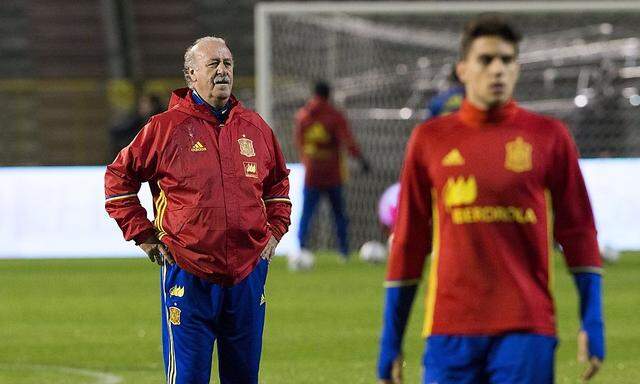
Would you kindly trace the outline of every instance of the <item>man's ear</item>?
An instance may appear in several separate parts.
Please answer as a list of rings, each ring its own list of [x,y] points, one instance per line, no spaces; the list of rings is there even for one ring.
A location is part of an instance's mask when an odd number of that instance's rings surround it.
[[[185,78],[187,78],[189,83],[192,83],[196,81],[195,72],[191,67],[190,69],[186,69],[184,70],[185,76]]]

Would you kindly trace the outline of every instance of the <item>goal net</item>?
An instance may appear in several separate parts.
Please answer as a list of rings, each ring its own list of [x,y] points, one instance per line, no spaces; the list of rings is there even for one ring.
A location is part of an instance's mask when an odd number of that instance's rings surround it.
[[[397,179],[404,154],[404,147],[413,127],[428,117],[425,108],[427,101],[449,85],[449,77],[457,59],[461,28],[469,18],[484,12],[499,12],[508,16],[525,36],[520,49],[521,76],[514,96],[524,107],[560,118],[569,125],[584,157],[640,157],[640,97],[637,92],[640,76],[640,44],[637,27],[640,23],[640,3],[633,1],[598,2],[478,2],[260,3],[256,8],[256,107],[276,131],[289,161],[298,161],[293,143],[293,115],[309,96],[313,80],[326,79],[334,86],[333,100],[345,111],[365,155],[372,163],[373,173],[365,176],[353,171],[347,187],[347,205],[349,210],[352,248],[372,238],[382,238],[376,223],[376,202],[383,190]],[[321,247],[332,246],[333,236],[328,209],[323,209],[314,228],[312,244]]]

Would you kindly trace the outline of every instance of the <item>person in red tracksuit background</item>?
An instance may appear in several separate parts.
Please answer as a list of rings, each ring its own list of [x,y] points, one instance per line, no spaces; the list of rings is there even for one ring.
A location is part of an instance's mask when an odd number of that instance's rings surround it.
[[[190,46],[185,53],[184,74],[188,87],[174,91],[167,111],[152,117],[131,143],[120,152],[105,174],[106,209],[122,230],[126,240],[134,240],[152,260],[161,265],[163,349],[167,383],[209,384],[214,343],[217,343],[221,383],[257,383],[266,303],[264,288],[269,261],[278,242],[288,229],[290,212],[288,169],[275,134],[258,114],[245,108],[231,93],[233,81],[233,57],[224,40],[214,37],[203,37]],[[136,194],[143,182],[148,182],[155,202],[155,222],[150,221]]]
[[[313,98],[295,114],[295,142],[301,161],[305,167],[304,196],[303,209],[300,221],[298,235],[300,246],[303,252],[307,246],[307,237],[310,224],[315,211],[321,197],[325,195],[329,198],[336,226],[340,254],[343,260],[347,260],[349,255],[348,236],[348,219],[344,200],[343,187],[346,180],[346,165],[345,152],[358,159],[365,173],[369,171],[369,165],[360,150],[350,130],[346,119],[341,112],[334,107],[330,101],[331,88],[327,82],[321,80],[315,84]]]

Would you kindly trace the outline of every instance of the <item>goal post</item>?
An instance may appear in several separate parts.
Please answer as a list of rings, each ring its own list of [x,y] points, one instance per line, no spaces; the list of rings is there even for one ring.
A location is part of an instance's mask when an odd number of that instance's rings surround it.
[[[375,2],[273,2],[257,3],[255,10],[255,31],[256,109],[277,132],[287,160],[297,161],[297,154],[293,146],[293,115],[310,95],[311,82],[320,79],[328,80],[334,88],[334,101],[346,112],[352,128],[376,172],[367,177],[353,177],[348,185],[348,207],[351,220],[352,249],[368,240],[381,237],[375,223],[375,204],[382,191],[397,179],[407,138],[415,125],[426,118],[425,103],[448,85],[448,78],[458,58],[458,48],[462,26],[472,16],[488,12],[498,12],[507,15],[525,35],[520,50],[521,77],[516,90],[516,98],[525,108],[558,117],[569,124],[584,157],[640,157],[640,133],[637,129],[640,109],[640,40],[637,31],[640,24],[640,1],[568,1],[548,2],[496,1]],[[325,212],[320,224],[323,230],[316,231],[314,244],[324,246],[331,242],[329,214]]]
[[[271,119],[271,47],[273,43],[271,32],[271,18],[276,15],[327,15],[346,14],[361,15],[384,14],[423,14],[427,15],[470,14],[477,14],[485,12],[526,13],[552,12],[557,13],[610,12],[619,12],[630,11],[636,13],[640,12],[640,1],[588,1],[532,2],[494,1],[481,2],[461,1],[419,2],[415,1],[383,2],[261,2],[256,4],[254,15],[254,38],[256,50],[255,58],[256,88],[256,109],[269,123]]]

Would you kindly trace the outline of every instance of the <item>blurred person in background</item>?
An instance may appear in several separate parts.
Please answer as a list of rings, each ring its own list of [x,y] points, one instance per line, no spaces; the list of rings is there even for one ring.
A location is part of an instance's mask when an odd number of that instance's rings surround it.
[[[441,116],[445,116],[459,110],[465,95],[464,86],[458,78],[454,67],[449,77],[446,88],[441,91],[434,96],[427,102],[426,111],[427,120]],[[380,199],[378,207],[378,218],[384,233],[388,238],[389,245],[397,216],[398,200],[400,188],[400,183],[394,183],[386,189]]]
[[[264,290],[269,262],[277,244],[288,228],[290,213],[288,170],[278,142],[273,132],[257,113],[244,108],[232,93],[234,60],[224,39],[209,36],[198,39],[187,50],[184,57],[184,75],[188,87],[174,91],[167,111],[152,117],[131,143],[120,152],[114,162],[107,167],[105,178],[106,209],[122,230],[126,240],[134,240],[151,260],[161,266],[163,351],[167,382],[181,384],[208,384],[210,380],[213,347],[216,341],[220,381],[224,384],[255,384],[258,379],[266,301]],[[155,221],[150,222],[137,196],[142,182],[148,182],[155,202]]]
[[[402,383],[402,338],[426,257],[432,252],[423,335],[426,339],[424,358],[424,383],[553,383],[555,352],[557,341],[552,286],[554,238],[559,242],[579,292],[581,328],[578,339],[579,358],[588,364],[582,378],[587,381],[596,374],[604,360],[605,346],[601,291],[601,262],[591,207],[579,165],[576,146],[564,124],[557,120],[525,110],[511,99],[519,74],[518,53],[519,33],[499,15],[484,15],[470,21],[464,30],[457,72],[466,89],[466,95],[459,112],[427,121],[416,127],[408,143],[402,173],[398,212],[385,284],[386,293],[378,369],[379,383]]]
[[[110,155],[112,159],[118,154],[120,150],[129,144],[148,120],[152,116],[160,113],[164,111],[164,107],[157,95],[153,94],[144,94],[137,100],[136,109],[117,124],[111,127],[109,131],[110,141]]]
[[[427,102],[426,112],[427,120],[433,118],[450,114],[460,109],[465,93],[464,85],[460,81],[455,71],[455,68],[452,68],[447,87],[438,93]]]
[[[315,84],[313,97],[295,114],[295,144],[298,150],[301,161],[305,167],[304,196],[303,209],[299,225],[298,238],[302,253],[306,252],[309,227],[321,197],[326,196],[330,202],[335,222],[341,260],[345,261],[349,258],[348,220],[343,191],[347,176],[347,167],[345,152],[358,159],[365,174],[369,171],[369,164],[362,154],[355,140],[345,117],[330,101],[331,89],[329,84],[324,81],[319,81]],[[292,255],[294,259],[300,255]]]

